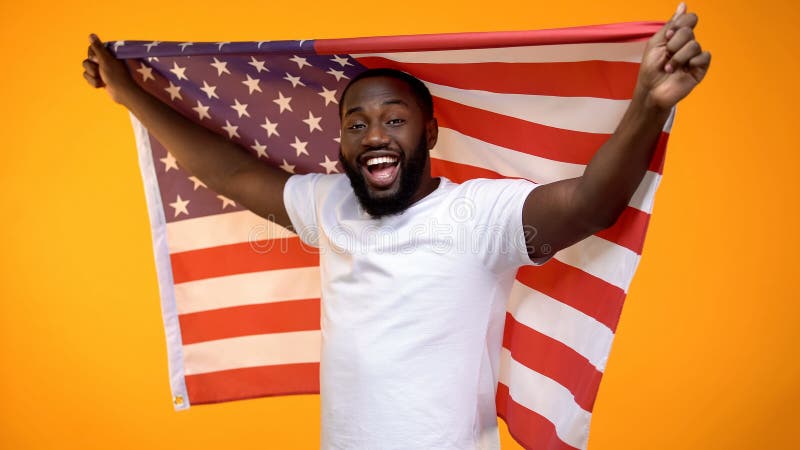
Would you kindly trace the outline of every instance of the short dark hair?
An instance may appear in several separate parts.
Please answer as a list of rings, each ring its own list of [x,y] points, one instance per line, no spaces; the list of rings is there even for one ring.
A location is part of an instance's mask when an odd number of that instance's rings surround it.
[[[405,72],[396,69],[386,68],[372,68],[360,73],[353,78],[347,85],[343,91],[339,103],[339,112],[340,118],[342,118],[344,101],[348,91],[353,84],[362,79],[378,77],[386,77],[396,79],[404,82],[409,86],[419,105],[426,120],[433,117],[433,102],[431,94],[426,85],[417,78]]]

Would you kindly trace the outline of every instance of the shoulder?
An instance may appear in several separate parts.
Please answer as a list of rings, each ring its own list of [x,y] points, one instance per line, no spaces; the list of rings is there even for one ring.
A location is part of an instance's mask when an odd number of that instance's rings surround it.
[[[311,173],[307,174],[296,174],[291,176],[287,181],[284,190],[290,192],[301,192],[306,195],[313,194],[316,196],[332,189],[341,189],[349,186],[349,181],[344,174],[330,174]]]
[[[514,179],[510,178],[496,179],[479,178],[468,180],[458,185],[454,190],[460,197],[472,198],[476,200],[484,199],[488,201],[509,196],[513,197],[526,196],[531,191],[538,186],[537,184],[525,179]]]

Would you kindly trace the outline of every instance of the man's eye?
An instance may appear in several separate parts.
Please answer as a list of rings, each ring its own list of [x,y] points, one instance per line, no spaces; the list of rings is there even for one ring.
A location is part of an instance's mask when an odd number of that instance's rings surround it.
[[[398,118],[396,119],[392,119],[387,122],[390,125],[400,125],[406,122],[404,121],[406,120]]]
[[[350,125],[346,128],[349,130],[361,129],[362,128],[365,126],[363,123],[355,123]]]

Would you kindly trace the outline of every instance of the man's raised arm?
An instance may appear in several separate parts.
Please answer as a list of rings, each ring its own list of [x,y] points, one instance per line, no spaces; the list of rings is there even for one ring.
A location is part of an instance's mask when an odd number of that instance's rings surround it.
[[[139,87],[132,78],[125,64],[113,56],[95,35],[90,35],[89,58],[83,61],[84,77],[95,88],[104,87],[114,101],[128,108],[142,123],[169,151],[186,170],[207,184],[209,188],[239,203],[259,215],[286,227],[291,225],[283,201],[283,188],[290,175],[282,170],[262,163],[238,145],[184,117]]]
[[[702,51],[693,31],[698,19],[694,13],[687,14],[682,2],[672,19],[649,40],[644,53],[634,94],[630,104],[615,132],[593,157],[582,176],[545,185],[533,190],[526,200],[522,216],[530,258],[535,259],[544,258],[613,224],[626,207],[646,173],[660,134],[673,106],[688,94],[705,76],[710,64],[710,53]]]

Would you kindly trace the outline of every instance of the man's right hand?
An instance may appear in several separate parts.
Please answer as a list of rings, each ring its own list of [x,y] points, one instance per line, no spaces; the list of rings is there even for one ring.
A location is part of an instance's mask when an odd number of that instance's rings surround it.
[[[96,88],[104,87],[112,99],[117,103],[125,105],[127,95],[133,90],[139,89],[129,72],[124,62],[114,57],[95,34],[91,34],[89,38],[90,42],[88,49],[88,58],[83,61],[84,77],[90,85]]]
[[[125,64],[109,52],[95,35],[91,35],[87,59],[83,60],[84,77],[90,85],[96,88],[104,87],[114,101],[125,106],[176,159],[181,167],[196,176],[214,191],[240,204],[257,214],[285,227],[292,227],[283,202],[283,188],[290,175],[280,169],[262,162],[234,142],[188,119],[137,85]]]

